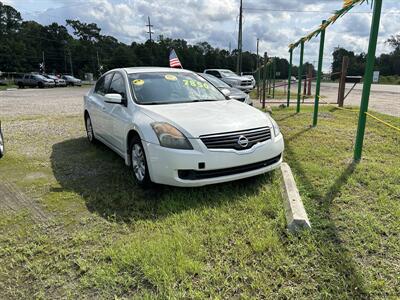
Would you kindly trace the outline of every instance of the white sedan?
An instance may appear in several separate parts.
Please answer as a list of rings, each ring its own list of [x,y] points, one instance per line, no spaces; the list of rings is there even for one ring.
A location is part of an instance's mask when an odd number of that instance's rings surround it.
[[[84,98],[84,114],[87,136],[90,142],[101,141],[121,156],[132,170],[133,177],[138,184],[145,186],[152,182],[162,184],[177,186],[199,186],[235,180],[261,174],[277,168],[281,165],[284,146],[283,137],[276,122],[268,115],[253,107],[231,99],[205,79],[193,72],[181,69],[146,67],[113,69],[102,76]]]

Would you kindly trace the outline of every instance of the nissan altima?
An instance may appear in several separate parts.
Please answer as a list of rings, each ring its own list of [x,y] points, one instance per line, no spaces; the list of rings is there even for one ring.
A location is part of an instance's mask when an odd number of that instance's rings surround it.
[[[230,98],[204,78],[189,70],[151,67],[137,67],[111,70],[102,76],[84,98],[84,118],[88,140],[92,143],[100,141],[120,155],[131,169],[133,178],[139,185],[148,186],[151,182],[175,186],[200,186],[241,179],[261,174],[278,168],[282,161],[284,146],[283,137],[276,122],[268,115],[255,108]]]

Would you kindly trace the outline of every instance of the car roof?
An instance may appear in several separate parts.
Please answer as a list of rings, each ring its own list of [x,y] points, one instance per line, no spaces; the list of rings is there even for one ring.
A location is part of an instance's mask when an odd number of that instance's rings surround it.
[[[173,73],[180,72],[192,72],[192,71],[184,69],[173,68],[161,67],[128,67],[130,68],[115,69],[110,71],[124,70],[126,73],[131,74],[136,73],[155,72],[175,72]]]

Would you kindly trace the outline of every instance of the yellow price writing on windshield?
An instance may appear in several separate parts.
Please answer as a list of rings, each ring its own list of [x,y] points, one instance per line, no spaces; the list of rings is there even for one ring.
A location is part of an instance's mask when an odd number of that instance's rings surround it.
[[[208,89],[209,87],[207,83],[199,82],[201,81],[191,80],[183,80],[185,86],[189,86],[194,88],[198,87],[196,88],[203,88]]]

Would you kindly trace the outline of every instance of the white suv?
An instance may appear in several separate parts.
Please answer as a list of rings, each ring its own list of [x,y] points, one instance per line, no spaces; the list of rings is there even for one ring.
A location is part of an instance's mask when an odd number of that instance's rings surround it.
[[[198,186],[240,179],[264,173],[280,166],[284,147],[283,138],[275,121],[268,115],[250,106],[227,97],[204,78],[191,71],[180,69],[141,67],[137,68],[116,69],[108,72],[102,76],[84,98],[84,113],[87,135],[90,142],[101,141],[121,156],[132,169],[133,178],[141,185],[147,185],[151,182],[176,186]]]

